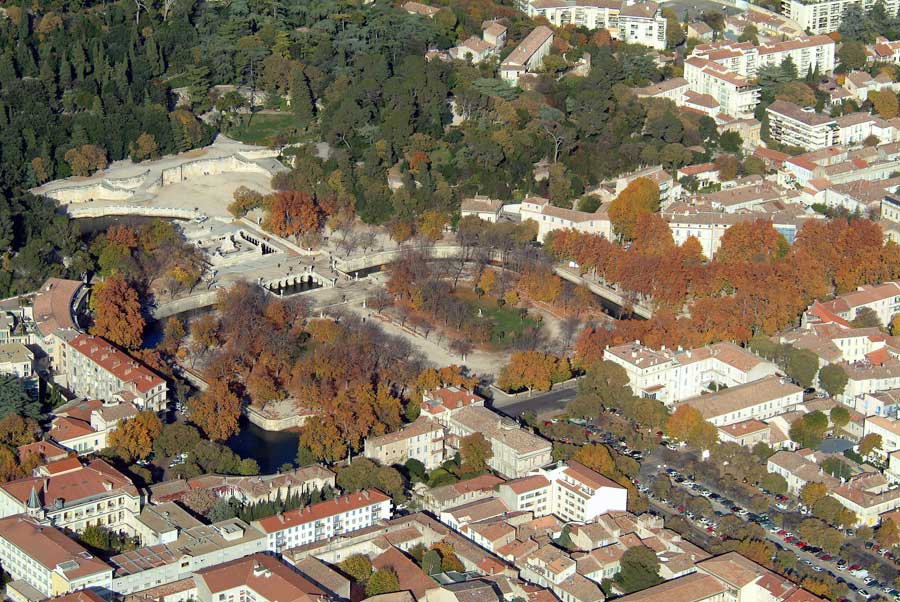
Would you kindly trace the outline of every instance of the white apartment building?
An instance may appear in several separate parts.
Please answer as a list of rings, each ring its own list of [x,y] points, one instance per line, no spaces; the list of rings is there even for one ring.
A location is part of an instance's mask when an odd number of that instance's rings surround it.
[[[776,100],[766,109],[769,119],[769,130],[771,138],[784,145],[798,147],[811,151],[833,146],[839,139],[839,128],[835,119],[828,116],[816,113],[813,108],[802,108],[792,103],[781,100]]]
[[[420,416],[416,421],[395,432],[376,437],[366,438],[364,446],[364,456],[386,466],[405,463],[408,459],[414,459],[422,462],[427,470],[432,470],[439,467],[444,457],[444,435],[443,428],[430,418]]]
[[[683,106],[686,92],[690,89],[689,84],[685,78],[681,77],[665,79],[661,82],[644,87],[635,89],[634,91],[637,98],[664,98],[672,101],[678,106]]]
[[[719,103],[721,112],[736,118],[751,118],[759,101],[759,87],[716,62],[696,56],[692,56],[685,60],[684,69],[684,77],[688,81],[691,91],[700,94],[706,94],[712,97]]]
[[[158,412],[165,408],[167,396],[167,386],[165,380],[144,365],[100,337],[81,334],[67,343],[66,376],[68,387],[81,397],[92,399],[132,401],[139,408]]]
[[[549,52],[554,38],[553,31],[545,26],[539,26],[532,30],[526,37],[507,57],[501,64],[499,70],[500,78],[512,85],[516,85],[520,76],[526,73],[536,71],[542,67],[544,58]]]
[[[606,348],[604,359],[622,366],[628,375],[630,386],[635,395],[657,399],[668,405],[697,396],[714,384],[733,387],[759,380],[777,373],[777,366],[732,343],[724,342],[709,346],[690,350],[652,349],[637,342]]]
[[[803,29],[815,34],[826,34],[839,30],[846,8],[852,4],[860,5],[867,13],[875,4],[877,0],[783,0],[782,5],[783,14],[800,25]],[[888,14],[897,14],[899,5],[897,0],[887,0],[883,3]]]
[[[258,552],[251,556],[216,565],[198,571],[194,577],[197,602],[232,602],[236,601],[251,602],[296,602],[320,600],[325,599],[321,588],[276,558]]]
[[[568,461],[542,469],[529,476],[501,483],[498,487],[498,498],[503,501],[510,512],[527,511],[539,517],[551,514],[567,522],[590,523],[599,516],[611,512],[625,512],[627,503],[627,491],[623,486],[575,461]]]
[[[543,241],[550,232],[562,229],[574,229],[580,232],[600,235],[612,240],[612,225],[607,211],[603,206],[593,213],[553,206],[547,198],[528,195],[521,203],[520,213],[522,221],[530,219],[538,224],[538,232],[537,239]]]
[[[370,527],[391,517],[391,499],[380,491],[373,489],[368,489],[255,521],[251,525],[266,535],[267,549],[272,552],[280,553],[284,550],[332,538],[353,531]]]
[[[31,379],[34,375],[34,371],[33,367],[34,355],[23,343],[8,343],[6,344],[0,344],[0,374],[11,375],[15,376],[21,379]]]
[[[77,458],[71,457],[35,469],[35,476],[11,481],[0,485],[0,518],[21,514],[26,514],[42,524],[49,524],[79,532],[92,525],[102,526],[115,531],[133,532],[133,521],[140,512],[141,495],[130,479],[102,460],[95,460],[83,466]]]
[[[530,17],[543,17],[556,27],[561,27],[569,24],[590,29],[604,29],[611,30],[617,27],[619,12],[621,8],[621,0],[533,0],[529,1],[525,0],[520,5],[521,9]]]
[[[22,514],[0,519],[0,563],[13,580],[23,581],[48,598],[63,595],[74,591],[91,588],[109,591],[111,587],[113,568],[106,563],[90,554],[87,550],[54,527],[41,524]]]
[[[74,451],[81,455],[97,452],[107,447],[109,435],[118,428],[121,422],[137,415],[138,409],[130,402],[92,400],[88,401],[76,400],[53,410],[53,419],[49,433],[51,439],[66,448]]]
[[[851,321],[857,317],[863,309],[869,309],[875,312],[882,326],[888,326],[893,316],[900,311],[900,283],[891,281],[876,285],[863,285],[855,291],[844,294],[830,301],[818,302],[814,304],[822,307],[829,312],[846,321]],[[815,310],[812,305],[807,311],[811,312]]]
[[[788,492],[792,495],[798,495],[801,489],[809,482],[819,482],[824,484],[831,490],[841,483],[839,479],[827,473],[813,460],[814,454],[809,450],[802,450],[798,452],[781,450],[775,453],[768,459],[766,467],[767,471],[782,476],[787,482]]]
[[[491,445],[493,454],[487,463],[493,470],[509,478],[518,478],[550,463],[552,459],[550,442],[521,428],[516,422],[502,417],[498,414],[484,407],[468,406],[458,411],[449,418],[449,433],[455,441],[477,432],[482,434]]]
[[[875,448],[874,453],[885,459],[893,452],[900,450],[900,420],[895,419],[882,416],[871,416],[866,418],[864,426],[864,435],[875,434],[880,436],[882,440],[882,444],[880,448]]]
[[[810,71],[817,71],[821,74],[830,74],[835,68],[835,41],[824,35],[815,36],[805,36],[757,46],[750,42],[722,42],[700,45],[695,48],[691,55],[716,62],[735,74],[748,78],[757,77],[760,68],[770,66],[780,66],[788,57],[792,60],[799,74],[804,75]]]
[[[777,376],[768,376],[762,379],[686,400],[677,405],[687,405],[699,410],[705,420],[718,427],[726,426],[751,419],[765,420],[786,412],[803,402],[803,389]]]
[[[667,20],[662,16],[660,8],[656,2],[649,1],[623,5],[619,13],[618,20],[618,39],[626,43],[643,45],[659,50],[666,49],[666,34]]]

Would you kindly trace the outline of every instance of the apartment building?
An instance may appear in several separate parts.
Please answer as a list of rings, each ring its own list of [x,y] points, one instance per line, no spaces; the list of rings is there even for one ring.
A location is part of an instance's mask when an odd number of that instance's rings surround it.
[[[131,480],[101,459],[94,460],[83,466],[77,458],[71,457],[42,466],[35,470],[35,476],[15,480],[0,484],[0,518],[24,513],[43,524],[49,524],[79,532],[92,525],[101,526],[114,530],[132,533],[133,520],[140,513],[140,494]]]
[[[618,18],[621,7],[621,0],[525,0],[520,3],[521,9],[530,17],[543,17],[556,27],[571,25],[593,29],[605,29],[609,30],[617,28]]]
[[[532,30],[526,37],[507,57],[500,65],[499,74],[501,79],[512,85],[517,85],[520,76],[537,70],[542,67],[544,58],[549,52],[554,38],[553,31],[545,26],[539,26]]]
[[[612,225],[606,208],[602,207],[592,213],[553,206],[547,198],[529,195],[521,203],[520,215],[523,221],[530,219],[538,224],[538,240],[543,241],[550,232],[563,229],[574,229],[585,233],[601,235],[608,239],[612,239]]]
[[[198,571],[268,550],[266,535],[237,518],[233,518],[207,525],[185,529],[173,543],[143,547],[113,556],[109,562],[115,567],[111,590],[120,595],[134,594],[154,587],[171,584],[190,578]]]
[[[874,434],[880,436],[882,443],[880,448],[876,448],[873,453],[885,459],[893,452],[900,450],[900,420],[883,416],[870,416],[866,418],[864,426],[864,435]]]
[[[684,69],[684,77],[688,81],[691,91],[700,94],[709,95],[719,104],[720,112],[735,118],[749,118],[753,116],[755,108],[759,102],[759,87],[751,83],[748,79],[733,72],[716,62],[697,56],[692,56],[685,60]]]
[[[32,379],[34,376],[33,364],[34,360],[34,355],[23,343],[8,343],[6,344],[0,344],[0,374],[11,375],[24,380]]]
[[[267,550],[279,553],[283,550],[309,544],[375,525],[381,521],[389,519],[391,515],[391,499],[380,491],[373,489],[368,489],[262,519],[253,522],[252,526],[266,535]]]
[[[138,410],[131,402],[93,400],[89,401],[75,400],[54,410],[49,437],[60,445],[81,455],[97,452],[107,447],[109,436],[125,420],[138,414]]]
[[[682,77],[665,79],[661,82],[641,88],[633,89],[637,98],[662,98],[670,100],[678,106],[682,106],[684,103],[685,95],[690,89],[688,81]]]
[[[144,365],[100,337],[81,334],[67,343],[67,357],[65,371],[68,387],[81,397],[92,399],[132,401],[139,408],[158,412],[165,408],[167,397],[167,386],[165,380]]]
[[[807,483],[814,482],[824,483],[829,490],[836,488],[841,480],[825,472],[819,464],[814,461],[814,453],[810,450],[801,450],[797,452],[791,451],[778,451],[768,459],[766,468],[768,472],[780,475],[786,480],[789,494],[796,496]]]
[[[272,556],[257,553],[250,556],[202,569],[194,577],[198,602],[238,602],[242,601],[265,602],[310,602],[326,598],[326,593],[320,587]]]
[[[618,23],[618,39],[626,43],[643,45],[659,50],[666,49],[666,34],[667,20],[662,16],[659,4],[651,1],[641,2],[627,3],[619,10]]]
[[[113,569],[106,563],[90,554],[87,550],[54,527],[43,524],[22,514],[0,518],[0,563],[14,581],[8,586],[15,590],[18,582],[23,582],[48,598],[88,588],[95,588],[108,592],[111,588]]]
[[[852,71],[845,75],[844,88],[851,93],[860,104],[866,101],[870,92],[877,92],[886,90],[896,94],[900,89],[900,83],[894,82],[892,77],[886,74],[880,74],[873,76],[867,72],[863,71]]]
[[[627,489],[608,478],[575,461],[570,461],[566,463],[560,462],[557,466],[540,471],[552,483],[551,494],[551,512],[562,520],[570,522],[585,523],[593,521],[599,516],[611,512],[625,512],[627,503]]]
[[[551,462],[551,446],[550,442],[523,429],[514,421],[507,419],[484,407],[470,406],[457,411],[449,420],[449,433],[458,446],[459,439],[477,432],[482,434],[492,447],[493,455],[488,461],[488,465],[500,474],[510,478],[519,478]]]
[[[807,313],[813,312],[817,306],[845,321],[851,321],[858,317],[863,309],[867,309],[875,312],[882,326],[888,326],[893,316],[900,311],[900,283],[891,281],[876,285],[862,285],[855,291],[841,295],[830,301],[816,302],[808,309]]]
[[[769,132],[772,139],[784,145],[802,148],[811,151],[831,147],[839,141],[839,128],[835,119],[815,112],[813,108],[802,108],[792,103],[781,100],[776,100],[766,109],[769,119]]]
[[[713,61],[734,73],[746,78],[757,77],[760,69],[769,66],[779,66],[789,57],[797,67],[798,73],[805,74],[810,71],[817,71],[821,74],[830,74],[835,68],[835,42],[829,36],[818,36],[803,36],[783,41],[755,46],[752,42],[721,42],[710,44],[702,44],[695,47],[691,55]]]
[[[417,420],[395,432],[376,437],[366,438],[364,446],[364,456],[383,465],[402,464],[411,458],[422,462],[429,471],[439,467],[444,458],[444,435],[443,428],[430,418],[420,416]]]
[[[653,349],[636,341],[629,344],[610,347],[604,353],[604,358],[623,367],[629,379],[629,384],[635,395],[658,399],[668,405],[697,396],[710,389],[710,385],[724,385],[731,387],[749,383],[776,374],[777,366],[732,343],[724,342],[696,349]]]
[[[495,496],[495,489],[506,481],[494,475],[489,473],[474,478],[466,479],[442,486],[430,488],[423,486],[416,489],[416,495],[421,501],[423,508],[437,515],[448,509],[475,501],[489,498]]]
[[[837,31],[842,22],[844,13],[851,4],[859,5],[866,13],[875,5],[877,0],[782,0],[782,13],[786,16],[800,25],[803,29],[815,34],[826,34]],[[896,14],[900,5],[897,0],[885,0],[884,5],[888,14]]]
[[[688,405],[700,411],[704,419],[716,426],[721,427],[751,419],[764,420],[783,413],[800,404],[803,399],[803,389],[774,374],[758,380],[687,400],[678,405]]]

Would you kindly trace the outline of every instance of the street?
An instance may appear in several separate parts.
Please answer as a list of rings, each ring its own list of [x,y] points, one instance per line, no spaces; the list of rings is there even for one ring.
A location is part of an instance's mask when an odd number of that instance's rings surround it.
[[[515,419],[520,418],[523,412],[530,410],[539,415],[545,412],[563,410],[569,402],[577,396],[577,387],[571,387],[552,390],[546,393],[540,393],[530,397],[517,398],[509,397],[502,399],[495,395],[492,406],[495,410]]]

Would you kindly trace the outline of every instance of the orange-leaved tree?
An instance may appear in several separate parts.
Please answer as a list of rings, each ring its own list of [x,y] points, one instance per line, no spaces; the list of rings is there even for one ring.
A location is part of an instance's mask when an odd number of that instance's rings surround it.
[[[146,322],[141,313],[141,305],[137,291],[120,275],[114,274],[94,287],[90,305],[94,312],[94,324],[90,330],[92,334],[102,337],[117,345],[129,350],[139,349],[143,341],[143,334]]]
[[[117,449],[120,456],[127,461],[146,458],[152,449],[153,443],[162,431],[162,423],[160,419],[153,411],[142,411],[135,416],[126,420],[114,431],[109,435],[109,446]]]
[[[321,224],[322,217],[320,209],[310,195],[304,192],[288,190],[277,192],[272,200],[267,222],[267,226],[276,234],[280,236],[300,235],[310,231],[318,230]]]
[[[498,379],[500,387],[509,390],[519,390],[523,389],[545,391],[549,391],[553,383],[565,380],[571,376],[571,372],[568,360],[564,358],[559,358],[551,354],[535,351],[513,352],[507,366],[502,369]]]
[[[241,409],[240,399],[232,389],[231,384],[224,378],[216,377],[209,382],[207,390],[189,399],[188,403],[191,420],[201,428],[211,440],[218,441],[224,440],[238,432]]]
[[[647,178],[641,177],[630,182],[611,204],[609,208],[609,215],[616,235],[623,240],[629,240],[633,238],[639,217],[643,215],[656,212],[659,208],[659,188],[655,183]]]

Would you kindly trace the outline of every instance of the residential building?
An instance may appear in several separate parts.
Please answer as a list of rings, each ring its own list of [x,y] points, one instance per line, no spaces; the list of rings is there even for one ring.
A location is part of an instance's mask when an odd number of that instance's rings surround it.
[[[88,290],[81,281],[50,278],[41,287],[34,296],[32,303],[32,316],[38,338],[36,342],[48,355],[52,369],[59,373],[65,373],[65,351],[59,347],[60,338],[54,335],[60,331],[75,333],[78,327],[75,318]]]
[[[500,474],[510,478],[519,478],[551,462],[551,446],[550,442],[521,428],[518,424],[484,407],[470,406],[461,409],[451,416],[449,422],[449,432],[452,437],[450,443],[451,447],[458,446],[459,439],[478,432],[491,444],[493,455],[488,461],[488,465]]]
[[[864,428],[864,435],[874,434],[881,437],[881,446],[872,452],[885,459],[893,452],[900,450],[900,421],[895,418],[889,418],[885,416],[870,416],[866,418]]]
[[[551,513],[563,520],[569,522],[587,523],[599,516],[611,512],[625,512],[627,503],[627,489],[608,478],[575,461],[571,460],[567,463],[560,462],[557,466],[540,471],[552,483],[551,494]]]
[[[413,1],[408,1],[402,5],[402,8],[410,14],[417,14],[429,18],[433,18],[441,9],[438,7],[434,7]]]
[[[900,311],[900,283],[891,281],[877,285],[863,285],[855,291],[841,295],[830,301],[816,303],[829,312],[846,321],[851,321],[858,317],[863,309],[873,310],[882,326],[888,326],[893,316]],[[812,307],[807,311],[812,311]]]
[[[471,406],[484,407],[484,399],[474,393],[462,388],[454,386],[449,386],[423,392],[421,408],[421,415],[430,417],[442,425],[445,429],[449,427],[450,418],[461,409]]]
[[[97,452],[109,446],[109,436],[125,420],[138,414],[138,410],[132,403],[113,400],[108,402],[99,400],[86,401],[74,400],[54,410],[49,437],[60,445],[81,455]]]
[[[189,578],[199,570],[218,565],[267,550],[267,540],[264,534],[237,518],[234,518],[184,530],[173,543],[143,547],[113,556],[110,561],[114,568],[114,573],[111,590],[119,594],[133,594],[156,586],[172,584]]]
[[[634,91],[637,98],[664,98],[672,101],[678,106],[683,106],[685,95],[690,89],[688,81],[682,77],[665,79],[661,82],[641,88],[636,88]]]
[[[815,150],[825,148],[833,145],[839,140],[839,128],[835,119],[828,116],[816,113],[813,108],[802,108],[792,103],[781,100],[776,100],[766,109],[769,119],[769,132],[772,139],[784,145],[802,148],[808,150]]]
[[[100,337],[82,334],[77,336],[67,344],[66,376],[69,387],[79,396],[90,399],[131,401],[139,408],[158,412],[165,408],[167,396],[167,386],[165,380],[142,364]]]
[[[828,495],[832,497],[856,515],[857,522],[852,526],[856,527],[867,526],[876,526],[880,521],[880,515],[897,510],[900,506],[900,488],[889,488],[887,479],[879,473],[864,473],[829,491]]]
[[[776,375],[772,375],[759,380],[689,399],[681,403],[699,410],[704,419],[718,427],[726,426],[751,419],[764,420],[785,412],[802,402],[803,389]]]
[[[267,549],[276,553],[288,548],[300,546],[330,538],[353,531],[370,527],[391,517],[391,499],[376,489],[368,489],[262,519],[252,522],[253,527],[265,534]]]
[[[308,556],[292,563],[295,570],[322,589],[333,598],[350,599],[351,580],[339,572],[313,556]]]
[[[175,502],[169,502],[157,505],[149,504],[143,507],[133,523],[135,535],[140,538],[142,546],[151,546],[175,543],[182,532],[204,526],[201,522]]]
[[[536,222],[538,226],[538,240],[543,241],[550,232],[563,229],[573,229],[590,234],[597,234],[612,240],[612,225],[606,207],[600,207],[597,211],[592,213],[558,207],[551,204],[549,199],[529,195],[521,203],[520,214],[523,221],[530,219]]]
[[[832,73],[835,66],[835,41],[828,36],[818,35],[814,36],[802,36],[771,43],[764,43],[757,46],[750,42],[732,42],[728,41],[696,46],[691,55],[714,61],[737,75],[748,78],[757,77],[761,68],[781,65],[786,59],[790,58],[799,72],[805,74],[811,71],[824,75]]]
[[[659,4],[651,1],[643,1],[641,2],[627,3],[620,9],[618,19],[618,39],[624,42],[632,44],[639,44],[659,50],[666,49],[666,34],[667,20],[662,16]]]
[[[884,38],[878,37],[874,44],[867,47],[870,61],[876,63],[891,63],[900,64],[900,41],[890,41]]]
[[[505,481],[493,474],[485,474],[477,477],[466,479],[447,485],[437,487],[416,489],[416,495],[421,501],[422,507],[439,516],[442,511],[471,502],[489,498],[495,496],[495,489]]]
[[[526,37],[507,57],[500,65],[499,74],[501,79],[513,85],[517,84],[520,76],[537,70],[542,67],[544,58],[549,52],[554,38],[552,30],[545,26],[539,26],[532,30]]]
[[[724,600],[762,600],[796,602],[821,602],[821,600],[798,585],[735,552],[731,552],[708,559],[697,564],[698,573],[713,576],[724,588]]]
[[[759,101],[759,87],[753,84],[747,79],[729,70],[716,62],[696,56],[691,56],[684,61],[684,76],[688,83],[692,92],[711,96],[719,105],[719,111],[729,116],[737,118],[751,118]]]
[[[536,517],[545,516],[552,513],[552,482],[542,474],[535,474],[497,484],[497,496],[511,512],[525,511],[530,512]]]
[[[80,532],[92,525],[101,526],[117,531],[132,533],[133,520],[140,513],[140,494],[131,480],[101,459],[94,460],[83,466],[77,458],[72,457],[50,463],[35,470],[35,476],[11,481],[0,484],[0,518],[20,514],[26,514],[41,523]]]
[[[507,27],[497,21],[487,21],[482,24],[482,38],[499,50],[504,47],[507,39]]]
[[[96,588],[102,591],[110,591],[113,570],[108,564],[90,554],[87,550],[54,527],[45,525],[23,514],[0,518],[0,563],[13,580],[23,581],[47,598],[89,588]]]
[[[498,220],[501,209],[503,205],[502,201],[493,199],[483,196],[476,196],[469,198],[463,199],[461,203],[461,209],[460,214],[462,218],[472,215],[489,222],[494,223]]]
[[[712,576],[700,573],[692,573],[674,580],[668,581],[644,590],[618,598],[623,602],[721,602],[728,599],[725,595],[726,589],[724,585]]]
[[[591,29],[613,29],[617,27],[619,13],[622,6],[621,0],[520,0],[520,8],[530,17],[543,17],[556,27],[561,27],[569,25]]]
[[[260,553],[227,562],[199,570],[194,577],[197,588],[197,602],[228,602],[243,601],[266,602],[313,602],[326,599],[326,593],[315,584],[274,557]]]
[[[695,349],[653,349],[636,341],[629,344],[614,346],[605,350],[603,358],[624,367],[630,386],[635,395],[658,399],[667,405],[698,396],[703,392],[722,385],[733,387],[753,382],[775,374],[778,366],[732,343],[725,342]]]
[[[444,434],[443,429],[438,423],[427,417],[420,416],[417,420],[395,432],[376,437],[370,437],[365,440],[363,455],[383,465],[402,464],[411,458],[423,463],[426,469],[430,471],[440,466],[444,458]]]
[[[724,426],[718,428],[719,440],[724,443],[728,442],[737,444],[751,448],[758,443],[764,443],[768,445],[770,442],[770,428],[768,424],[756,419],[750,419],[744,421]]]
[[[869,93],[885,90],[895,93],[900,91],[900,83],[896,83],[888,74],[880,74],[873,76],[867,72],[863,71],[852,71],[845,76],[844,88],[851,92],[859,103],[865,102],[868,98]]]
[[[5,344],[0,344],[0,374],[11,375],[24,380],[34,380],[34,371],[33,367],[34,355],[23,343],[7,343]]]
[[[796,496],[807,483],[814,482],[823,483],[830,491],[842,483],[839,479],[825,472],[823,468],[815,462],[815,455],[809,450],[801,450],[796,452],[792,451],[778,451],[767,460],[767,470],[772,473],[779,474],[786,480],[789,494]]]
[[[814,34],[827,34],[838,30],[848,6],[854,4],[858,5],[867,13],[875,4],[877,0],[783,0],[782,5],[783,14],[800,25],[804,29]],[[884,4],[887,14],[896,14],[898,7],[898,0],[887,0]]]
[[[706,42],[711,41],[714,33],[712,28],[709,25],[702,21],[696,21],[687,24],[687,37],[692,38]]]
[[[450,56],[455,59],[471,62],[473,64],[479,64],[494,54],[496,48],[481,38],[475,36],[471,36],[448,51]]]
[[[598,584],[588,579],[576,571],[576,562],[561,549],[550,545],[545,545],[527,554],[516,563],[520,570],[520,576],[524,579],[540,586],[548,588],[556,595],[558,599],[570,602],[591,602],[605,598]]]
[[[64,459],[69,456],[70,451],[59,446],[50,441],[37,441],[17,447],[17,454],[20,464],[25,462],[25,458],[33,455],[41,461],[37,465],[42,465]]]

